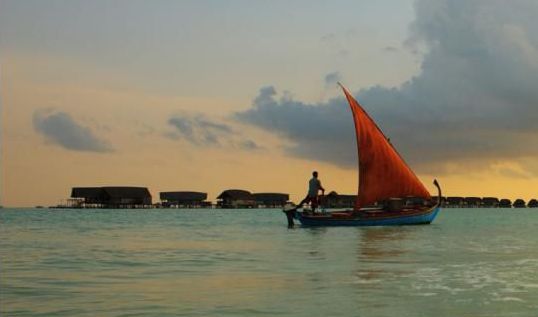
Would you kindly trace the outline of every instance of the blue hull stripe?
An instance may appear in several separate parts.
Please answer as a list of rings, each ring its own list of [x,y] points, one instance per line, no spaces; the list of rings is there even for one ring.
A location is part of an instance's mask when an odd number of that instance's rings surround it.
[[[296,211],[295,218],[300,221],[303,226],[390,226],[411,225],[428,224],[432,222],[438,214],[440,207],[436,207],[427,213],[415,215],[410,215],[397,217],[377,219],[363,219],[359,218],[353,219],[344,219],[320,217],[320,218],[304,216],[300,213]]]

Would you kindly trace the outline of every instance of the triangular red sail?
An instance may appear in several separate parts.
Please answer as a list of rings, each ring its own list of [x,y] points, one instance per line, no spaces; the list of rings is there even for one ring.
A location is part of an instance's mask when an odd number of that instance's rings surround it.
[[[347,99],[353,114],[357,141],[359,164],[359,186],[358,195],[355,205],[355,210],[389,198],[398,197],[402,198],[408,196],[421,197],[425,199],[430,199],[431,197],[428,191],[413,172],[403,160],[376,124],[361,106],[343,86],[341,86]]]

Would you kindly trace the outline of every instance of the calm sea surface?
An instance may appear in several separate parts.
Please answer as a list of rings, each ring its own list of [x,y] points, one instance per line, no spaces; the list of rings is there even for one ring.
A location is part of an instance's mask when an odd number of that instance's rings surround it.
[[[277,210],[83,210],[1,209],[0,217],[0,316],[409,316],[538,316],[538,209],[443,209],[432,225],[403,227],[343,228],[303,228],[287,229],[285,216]]]

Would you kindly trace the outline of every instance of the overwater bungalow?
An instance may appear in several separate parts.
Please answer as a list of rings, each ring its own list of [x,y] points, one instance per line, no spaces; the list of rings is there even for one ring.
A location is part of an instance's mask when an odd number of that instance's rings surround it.
[[[152,206],[152,197],[149,191],[146,187],[114,186],[109,186],[105,187],[76,187],[72,188],[71,197],[80,200],[79,208],[148,208]]]
[[[255,193],[251,195],[253,196],[257,207],[262,208],[281,208],[289,202],[289,194],[281,193]]]
[[[172,191],[170,192],[160,192],[160,198],[162,207],[169,208],[190,208],[211,207],[211,202],[206,201],[207,197],[207,193],[202,192],[186,191]]]
[[[522,199],[516,199],[513,204],[513,207],[516,208],[525,208],[526,206],[526,204],[524,200]]]
[[[446,203],[445,207],[450,208],[460,208],[464,206],[464,198],[462,197],[447,197],[446,199]]]
[[[482,198],[482,206],[486,208],[497,208],[499,205],[499,199],[495,197],[486,197]]]
[[[358,195],[345,195],[339,194],[334,191],[332,191],[324,197],[321,202],[321,205],[326,208],[350,208],[354,207],[357,196]]]
[[[217,207],[224,208],[256,208],[256,201],[253,195],[249,191],[236,189],[230,189],[222,192],[217,198]]]
[[[482,199],[479,197],[466,197],[464,200],[464,206],[468,208],[477,208],[481,207],[482,203]]]
[[[538,200],[536,199],[532,199],[528,201],[527,207],[532,208],[538,208]]]
[[[511,200],[507,199],[501,199],[499,202],[499,208],[510,208],[512,207],[512,203]]]

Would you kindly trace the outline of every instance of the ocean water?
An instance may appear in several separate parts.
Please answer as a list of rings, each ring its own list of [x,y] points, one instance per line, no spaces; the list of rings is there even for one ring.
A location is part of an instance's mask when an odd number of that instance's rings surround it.
[[[285,216],[277,210],[84,210],[0,209],[0,316],[407,316],[411,317],[424,316],[538,316],[538,209],[444,209],[432,225],[401,227],[342,228],[287,228]]]

